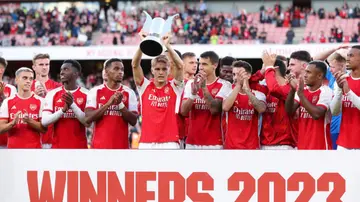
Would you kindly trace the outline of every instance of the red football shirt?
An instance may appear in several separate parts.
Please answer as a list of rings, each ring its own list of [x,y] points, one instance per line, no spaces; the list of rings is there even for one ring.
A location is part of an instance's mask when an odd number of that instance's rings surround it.
[[[19,120],[17,124],[13,128],[8,131],[8,148],[41,148],[40,133],[28,125],[22,120],[23,114],[27,113],[29,118],[40,122],[43,105],[43,98],[40,97],[34,94],[29,98],[25,99],[20,97],[17,94],[4,100],[0,110],[0,118],[7,120],[10,122],[14,119],[16,113],[20,111],[21,112]]]
[[[290,86],[288,84],[286,85],[280,86],[277,81],[275,77],[275,70],[271,68],[266,70],[265,74],[266,84],[269,91],[266,97],[267,109],[262,115],[262,128],[260,136],[261,145],[271,146],[274,145],[289,145],[295,147],[296,145],[295,141],[291,133],[291,127],[289,127],[290,123],[290,119],[285,109],[285,102],[288,94],[290,90]]]
[[[189,126],[188,133],[187,144],[198,145],[223,145],[223,135],[221,129],[222,125],[221,121],[222,113],[216,115],[212,115],[208,107],[205,102],[203,93],[201,89],[200,89],[197,97],[194,101],[192,108],[189,115]],[[218,78],[212,83],[207,85],[208,90],[213,98],[225,99],[226,93],[231,89],[231,85],[228,81]],[[184,92],[184,100],[185,100],[191,97],[191,85],[193,82],[193,80],[189,80],[186,85]]]
[[[250,101],[247,95],[239,93],[236,98],[232,107],[228,113],[228,127],[226,131],[224,149],[259,149],[258,124],[259,117],[259,113],[255,110]],[[265,95],[261,92],[252,89],[252,92],[258,100],[266,103],[266,99]],[[228,97],[233,90],[229,90],[226,97]],[[232,89],[236,86],[232,85]]]
[[[75,114],[70,107],[67,112],[63,114],[59,120],[54,123],[54,130],[52,148],[66,148],[70,149],[75,148],[87,148],[87,144],[86,131],[85,127],[77,118]],[[65,103],[62,99],[62,95],[66,92],[64,87],[59,87],[49,92],[48,92],[45,98],[44,111],[48,111],[52,113],[56,112],[64,107]],[[73,104],[77,105],[84,113],[86,103],[88,90],[79,86],[76,90],[70,92],[72,93],[74,100]]]
[[[304,93],[306,99],[310,101],[314,105],[322,107],[327,111],[325,115],[317,120],[313,119],[312,117],[301,104],[299,98],[296,93],[295,98],[296,102],[300,103],[299,131],[298,140],[298,149],[308,149],[327,150],[332,148],[331,144],[330,131],[330,126],[331,114],[329,108],[332,97],[332,91],[329,87],[324,85],[315,91],[311,91],[305,86]]]
[[[179,141],[178,114],[181,100],[181,96],[183,89],[184,84],[179,82],[174,79],[170,81],[168,81],[166,85],[161,88],[156,87],[153,81],[149,81],[145,77],[141,84],[138,88],[141,104],[142,124],[142,132],[140,140],[141,143],[154,143],[177,142]]]
[[[92,148],[99,149],[129,149],[128,128],[129,126],[127,122],[123,119],[122,114],[119,108],[119,105],[111,105],[107,110],[103,116],[103,117],[96,121],[94,125],[94,131],[92,143]],[[117,91],[123,93],[123,99],[122,101],[129,111],[137,112],[137,108],[138,104],[136,96],[134,91],[127,86],[121,85],[117,90],[113,90],[107,87],[106,84],[102,84],[97,86],[90,90],[87,99],[86,108],[95,110],[106,104],[113,94]]]
[[[360,121],[360,110],[354,106],[354,105],[349,99],[347,95],[342,95],[342,119],[341,121],[339,137],[337,141],[337,144],[343,147],[351,149],[360,149],[360,129],[359,125]],[[346,78],[351,91],[358,96],[360,96],[360,78],[355,79],[350,76]]]
[[[15,95],[17,91],[16,87],[12,85],[8,84],[5,84],[5,87],[3,92],[6,98],[7,97],[11,97]],[[0,146],[7,146],[7,140],[8,136],[7,133],[4,133],[0,135]]]
[[[52,144],[52,140],[54,129],[53,130],[53,125],[49,125],[45,134],[42,134],[41,141],[42,139],[42,144]],[[46,89],[45,89],[48,93],[51,90],[59,87],[63,85],[62,84],[50,79],[48,79],[44,84]],[[32,91],[35,92],[35,86],[36,80],[33,80],[33,82],[31,88]]]

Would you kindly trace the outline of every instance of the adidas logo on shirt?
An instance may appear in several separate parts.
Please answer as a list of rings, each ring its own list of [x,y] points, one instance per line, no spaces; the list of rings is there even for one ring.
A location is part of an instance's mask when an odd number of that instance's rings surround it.
[[[105,100],[106,99],[103,95],[100,99],[101,100]]]
[[[16,109],[16,108],[15,104],[11,109]]]
[[[60,99],[58,100],[56,101],[58,102],[62,102],[62,100]]]

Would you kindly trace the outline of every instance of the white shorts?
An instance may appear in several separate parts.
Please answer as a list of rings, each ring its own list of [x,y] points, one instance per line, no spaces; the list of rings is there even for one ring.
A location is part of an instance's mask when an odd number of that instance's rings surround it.
[[[7,149],[7,146],[0,146],[0,149]]]
[[[360,150],[360,149],[349,149],[338,145],[337,148],[337,150]]]
[[[186,149],[193,150],[214,150],[223,149],[223,146],[221,145],[196,145],[186,144]]]
[[[52,145],[53,144],[42,144],[42,148],[45,149],[51,149]]]
[[[297,149],[293,147],[288,145],[273,145],[269,146],[263,145],[262,147],[261,145],[261,150],[295,150]]]
[[[139,143],[138,148],[139,149],[180,149],[180,147],[179,143],[173,142],[168,142],[164,143]]]

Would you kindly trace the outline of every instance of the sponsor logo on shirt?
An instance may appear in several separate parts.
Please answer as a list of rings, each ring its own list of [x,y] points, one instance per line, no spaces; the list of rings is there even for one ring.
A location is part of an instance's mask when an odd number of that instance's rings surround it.
[[[267,105],[266,112],[273,113],[275,113],[277,106],[277,102],[270,102],[265,105]]]
[[[112,105],[105,111],[104,115],[115,116],[122,116],[122,112],[121,114],[119,105]],[[99,103],[99,108],[101,108],[104,104]]]
[[[309,114],[305,108],[301,106],[300,109],[300,118],[308,119],[312,119],[313,117]]]
[[[21,113],[20,112],[19,117],[18,123],[21,124],[27,124],[27,123],[23,121],[23,118],[26,116],[31,119],[36,120],[38,120],[39,116],[38,114],[28,113]],[[11,120],[15,119],[15,117],[16,113],[10,113],[10,118]]]
[[[234,112],[236,116],[236,119],[243,120],[247,120],[245,121],[252,120],[252,117],[254,113],[254,109],[247,109],[239,108],[236,106],[234,106],[232,112],[233,110],[233,114]]]
[[[69,109],[60,117],[65,118],[76,118],[76,117],[72,109]],[[58,111],[63,109],[63,107],[56,106],[55,109],[55,111]]]
[[[154,107],[163,108],[167,108],[168,106],[168,101],[170,100],[170,96],[169,95],[160,97],[157,96],[152,94],[149,94],[148,100],[151,101],[150,105]]]
[[[351,102],[347,96],[342,96],[342,99],[343,107],[350,108],[356,108],[352,102]]]
[[[209,108],[206,104],[205,100],[203,98],[199,99],[200,98],[196,99],[195,98],[194,105],[195,109],[198,110],[209,110]]]

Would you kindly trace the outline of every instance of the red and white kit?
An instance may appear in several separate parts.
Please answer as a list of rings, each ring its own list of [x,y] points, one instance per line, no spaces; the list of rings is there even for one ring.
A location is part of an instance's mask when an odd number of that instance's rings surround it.
[[[330,105],[332,97],[333,96],[332,91],[329,87],[324,85],[315,91],[311,91],[305,86],[304,92],[304,96],[314,105],[322,107],[326,110],[326,114],[322,117],[316,120],[307,112],[305,108],[301,105],[300,100],[297,94],[295,96],[295,101],[300,103],[299,130],[298,139],[298,150],[305,149],[327,150],[332,148],[331,140],[330,135],[330,119],[331,121]]]
[[[85,116],[84,111],[86,103],[88,90],[79,86],[76,90],[70,91],[73,96],[73,103],[64,114],[62,110],[66,103],[62,99],[62,95],[67,92],[63,87],[59,87],[47,93],[45,100],[44,113],[49,112],[53,115],[51,118],[57,120],[54,124],[54,130],[52,148],[65,148],[74,149],[76,148],[83,149],[87,148],[86,128],[79,120],[80,116],[83,120]],[[48,116],[43,115],[43,123]]]
[[[339,137],[337,141],[338,149],[360,149],[360,129],[359,125],[360,121],[360,78],[354,78],[348,75],[347,80],[350,91],[345,95],[340,88],[339,89],[335,82],[335,91],[334,89],[335,94],[333,102],[336,102],[342,113],[342,119],[341,121]]]
[[[200,89],[197,97],[194,101],[192,108],[189,114],[189,121],[188,136],[186,142],[187,146],[185,147],[188,149],[197,149],[195,148],[204,149],[221,149],[223,144],[222,123],[222,112],[216,115],[212,115],[209,108],[205,102],[203,93],[201,89]],[[213,98],[217,98],[223,100],[226,96],[227,92],[231,91],[231,85],[228,81],[218,78],[212,83],[206,85],[208,89]],[[191,84],[193,83],[193,79],[187,82],[185,87],[183,100],[186,100],[192,97],[191,90]]]
[[[155,149],[159,148],[176,149],[180,149],[179,142],[178,114],[180,109],[181,97],[184,86],[183,82],[178,81],[175,79],[168,81],[166,85],[161,88],[157,88],[154,83],[145,78],[138,87],[139,96],[140,96],[142,120],[142,132],[140,140],[139,149]]]
[[[17,112],[21,112],[20,116],[18,121],[14,127],[8,131],[8,148],[41,148],[41,144],[40,133],[38,132],[23,121],[22,117],[27,113],[28,117],[36,121],[41,121],[41,114],[43,106],[43,98],[40,97],[34,94],[31,95],[31,97],[25,99],[21,97],[17,94],[4,100],[0,110],[0,119],[5,119],[9,122],[13,121]]]
[[[129,127],[127,122],[123,119],[119,104],[115,104],[110,106],[105,113],[102,118],[96,121],[94,125],[94,130],[92,144],[92,148],[99,149],[129,149],[128,129]],[[106,86],[106,84],[102,84],[90,90],[87,99],[86,108],[93,109],[98,109],[107,103],[108,101],[115,92],[121,92],[123,95],[123,99],[122,101],[126,108],[127,107],[129,111],[137,112],[138,103],[136,97],[135,92],[127,86],[121,85],[117,90],[113,90]]]
[[[259,113],[255,109],[251,103],[248,96],[239,92],[233,105],[228,113],[228,123],[226,131],[224,149],[259,149],[260,146],[259,141],[258,131],[259,127],[258,128]],[[266,105],[266,99],[265,95],[261,92],[255,90],[251,90],[252,94],[260,101],[264,102]],[[231,89],[227,94],[225,99],[230,95],[232,91]],[[232,89],[236,86],[234,84]]]

